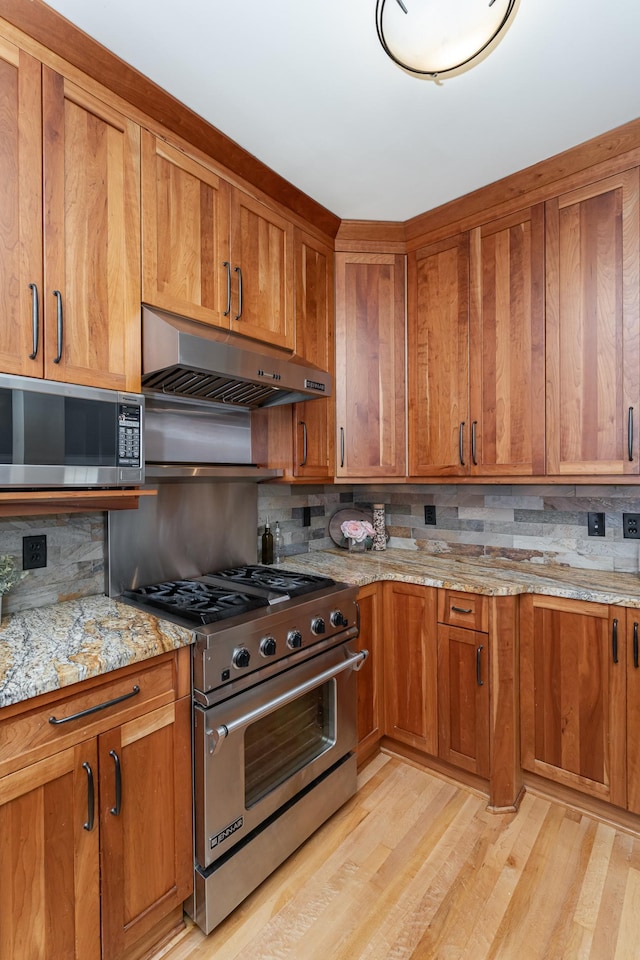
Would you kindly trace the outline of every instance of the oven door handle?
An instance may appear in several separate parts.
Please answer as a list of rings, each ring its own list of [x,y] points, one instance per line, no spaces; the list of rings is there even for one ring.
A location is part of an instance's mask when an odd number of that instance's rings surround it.
[[[222,724],[213,729],[207,727],[205,731],[208,743],[208,753],[212,756],[216,754],[224,740],[231,734],[266,716],[274,710],[287,704],[345,671],[351,669],[358,672],[369,655],[369,651],[364,649],[343,662],[316,675],[309,680],[264,704],[226,724]]]

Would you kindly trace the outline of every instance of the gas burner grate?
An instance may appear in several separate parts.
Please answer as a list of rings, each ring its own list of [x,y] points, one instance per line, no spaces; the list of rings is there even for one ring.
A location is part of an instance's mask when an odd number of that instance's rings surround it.
[[[242,614],[257,608],[266,606],[268,602],[265,598],[253,595],[230,591],[227,587],[205,584],[200,581],[182,580],[184,581],[169,581],[124,591],[124,596],[143,606],[150,606],[184,618],[195,623],[205,624]]]
[[[240,587],[256,587],[268,590],[274,593],[286,594],[292,597],[299,596],[316,591],[335,585],[335,580],[319,575],[296,572],[275,567],[256,565],[245,565],[211,573],[206,576],[210,580],[227,581],[236,584]]]

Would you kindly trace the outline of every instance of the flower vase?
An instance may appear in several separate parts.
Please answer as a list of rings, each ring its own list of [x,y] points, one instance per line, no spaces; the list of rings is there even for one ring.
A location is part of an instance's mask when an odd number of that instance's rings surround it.
[[[358,541],[350,537],[348,541],[348,546],[349,552],[356,553],[364,553],[366,549],[366,545],[365,540]]]

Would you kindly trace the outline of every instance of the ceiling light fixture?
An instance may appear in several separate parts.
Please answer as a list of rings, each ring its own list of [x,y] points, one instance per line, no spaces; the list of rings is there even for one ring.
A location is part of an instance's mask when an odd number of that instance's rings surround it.
[[[502,38],[515,13],[518,0],[441,0],[376,0],[376,25],[379,40],[387,55],[400,67],[411,74],[436,81],[465,71],[485,57]]]

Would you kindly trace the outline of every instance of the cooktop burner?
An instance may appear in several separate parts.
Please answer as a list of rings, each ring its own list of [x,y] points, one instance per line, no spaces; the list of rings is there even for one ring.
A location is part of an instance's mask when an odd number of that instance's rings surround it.
[[[268,605],[268,598],[231,591],[227,586],[205,583],[200,580],[179,580],[159,583],[132,590],[125,590],[123,596],[145,606],[150,606],[171,613],[177,614],[195,623],[206,624],[241,614],[254,609]]]
[[[241,587],[254,587],[262,589],[278,594],[286,594],[291,597],[299,596],[316,591],[335,584],[335,580],[319,575],[290,571],[276,567],[253,565],[245,565],[219,571],[206,575],[206,580],[229,581]]]

